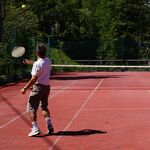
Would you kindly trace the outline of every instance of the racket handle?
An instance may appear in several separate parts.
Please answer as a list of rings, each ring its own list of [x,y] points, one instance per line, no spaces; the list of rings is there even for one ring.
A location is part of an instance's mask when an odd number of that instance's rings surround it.
[[[25,58],[21,58],[21,62],[24,64],[28,64],[26,62],[26,59]]]

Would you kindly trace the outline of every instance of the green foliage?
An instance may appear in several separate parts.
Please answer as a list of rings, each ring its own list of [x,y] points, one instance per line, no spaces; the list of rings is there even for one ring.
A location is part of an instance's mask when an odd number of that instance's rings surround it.
[[[21,7],[18,8],[14,6],[10,5],[9,4],[6,8],[7,14],[6,13],[6,18],[4,24],[4,30],[6,35],[10,35],[11,30],[12,32],[12,28],[16,27],[18,31],[20,34],[24,34],[25,36],[29,34],[34,34],[36,32],[38,24],[37,25],[38,21],[35,15],[30,11],[26,9],[22,9]],[[10,31],[10,32],[6,32],[9,31]],[[6,37],[7,39],[7,36]]]
[[[35,47],[36,41],[48,42],[47,38],[50,37],[54,41],[61,41],[56,43],[55,47],[61,48],[56,45],[63,42],[62,48],[65,53],[69,54],[78,53],[78,59],[82,58],[87,59],[94,59],[98,58],[103,59],[133,59],[148,58],[150,53],[150,5],[148,0],[79,0],[29,0],[25,1],[15,0],[5,0],[5,10],[6,14],[4,18],[3,16],[4,21],[1,27],[3,26],[4,35],[3,40],[2,47],[4,46],[5,52],[1,50],[0,54],[10,55],[10,49],[16,45],[22,45],[30,49],[34,49]],[[95,41],[100,45],[90,46],[93,44],[87,44],[87,41],[91,42]],[[23,9],[21,8],[22,4],[26,4],[26,8]],[[28,56],[30,55],[28,51]]]
[[[53,64],[60,64],[58,65],[62,64],[65,64],[70,65],[68,64],[72,65],[76,65],[77,63],[72,60],[60,49],[51,49],[49,53],[48,54],[49,58],[50,57]],[[74,68],[68,67],[70,68],[57,67],[52,68],[53,70],[52,69],[53,72],[57,71],[61,72],[62,71],[74,71]]]
[[[6,57],[7,55],[7,51],[6,50],[7,44],[5,43],[0,43],[0,64],[1,64],[10,60],[8,59],[10,58]],[[4,56],[5,56],[5,57],[4,58]]]
[[[22,45],[23,46],[28,47],[28,38],[29,34],[30,36],[36,33],[37,32],[38,22],[37,18],[28,8],[22,9],[20,4],[20,7],[17,7],[14,5],[7,3],[6,7],[5,9],[7,13],[6,14],[3,27],[3,41],[5,44],[4,54],[6,57],[1,58],[7,62],[8,62],[8,58],[7,60],[8,57],[10,62],[11,60],[11,52],[12,48],[18,45]]]
[[[97,23],[98,29],[99,27],[100,38],[101,44],[98,50],[98,58],[109,59],[113,59],[111,58],[118,59],[135,59],[140,58],[142,57],[138,54],[142,54],[139,52],[142,50],[141,45],[143,44],[146,49],[145,43],[149,43],[149,39],[145,37],[149,37],[149,32],[148,32],[150,25],[150,20],[148,19],[150,15],[149,14],[149,5],[147,5],[147,3],[142,0],[136,1],[132,0],[101,0],[101,1],[96,10],[96,13],[99,18]]]
[[[86,41],[84,40],[85,41],[81,40],[74,41],[66,40],[68,41],[64,41],[64,43],[63,47],[64,51],[70,58],[78,60],[77,59],[83,60],[81,59],[95,59],[96,54],[96,50],[98,47],[99,42],[95,40],[91,41],[93,40]]]
[[[60,49],[57,49],[53,48],[55,49],[50,49],[50,53],[49,51],[48,55],[51,59],[54,64],[78,64],[76,63],[71,59]]]

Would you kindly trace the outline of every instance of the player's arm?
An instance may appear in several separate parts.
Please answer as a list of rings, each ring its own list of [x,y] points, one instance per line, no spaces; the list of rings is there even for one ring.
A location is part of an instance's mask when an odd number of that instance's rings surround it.
[[[24,58],[23,63],[29,65],[33,65],[34,61],[26,59],[25,60]]]
[[[25,94],[27,89],[29,88],[34,84],[35,84],[36,81],[38,77],[33,75],[32,75],[31,79],[29,81],[21,90],[22,94]]]

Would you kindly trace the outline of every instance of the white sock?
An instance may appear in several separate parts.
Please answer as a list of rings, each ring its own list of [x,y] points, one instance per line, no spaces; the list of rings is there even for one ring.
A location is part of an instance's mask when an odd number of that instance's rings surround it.
[[[38,122],[32,122],[32,127],[34,128],[38,128],[37,123]]]
[[[53,125],[52,124],[52,123],[50,118],[48,117],[47,116],[46,121],[48,127]]]

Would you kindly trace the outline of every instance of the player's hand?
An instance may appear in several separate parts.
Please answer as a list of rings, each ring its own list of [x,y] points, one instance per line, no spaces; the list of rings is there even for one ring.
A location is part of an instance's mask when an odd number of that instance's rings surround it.
[[[23,95],[26,93],[26,89],[24,88],[23,89],[22,87],[21,92]]]
[[[26,59],[24,59],[23,62],[24,64],[31,65],[35,62],[34,61]]]
[[[23,64],[28,64],[29,62],[29,60],[25,59],[23,59]]]

